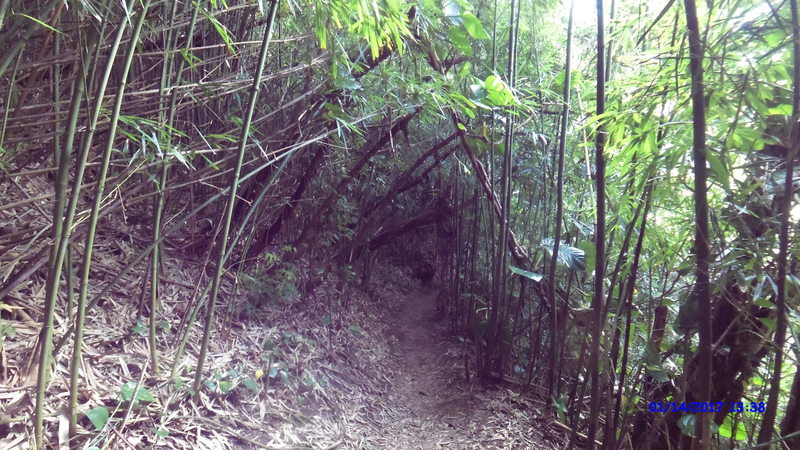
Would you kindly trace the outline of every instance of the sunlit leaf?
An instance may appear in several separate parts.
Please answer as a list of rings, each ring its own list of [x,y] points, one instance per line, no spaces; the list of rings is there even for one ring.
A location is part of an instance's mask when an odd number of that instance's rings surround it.
[[[33,21],[46,28],[52,31],[63,35],[64,33],[62,32],[42,21],[26,14],[22,13],[18,13],[18,15],[19,15]]]
[[[514,273],[530,279],[536,282],[540,282],[543,278],[544,275],[524,270],[514,266],[509,266],[509,270]]]
[[[737,420],[735,430],[733,428],[733,419],[734,415],[730,414],[725,417],[723,423],[719,427],[718,432],[720,436],[733,439],[739,441],[743,441],[748,439],[748,433],[741,420]]]
[[[478,18],[473,14],[469,12],[464,12],[461,16],[463,24],[469,35],[476,39],[488,39],[489,36],[484,29]]]
[[[468,56],[473,56],[473,50],[468,36],[464,30],[460,27],[456,26],[451,26],[448,32],[448,35],[450,40],[456,48],[457,48],[463,53]]]
[[[442,10],[444,15],[455,25],[462,25],[462,18],[461,7],[456,0],[444,0]]]

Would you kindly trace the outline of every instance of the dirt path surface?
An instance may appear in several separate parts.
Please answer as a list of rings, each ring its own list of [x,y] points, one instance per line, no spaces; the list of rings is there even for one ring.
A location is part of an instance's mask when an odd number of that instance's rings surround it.
[[[546,420],[538,415],[539,406],[528,400],[524,400],[509,390],[482,386],[479,382],[465,380],[462,344],[452,337],[447,338],[444,322],[435,320],[436,289],[423,288],[414,290],[408,294],[396,317],[399,342],[393,353],[398,359],[400,370],[394,378],[381,414],[382,436],[371,441],[382,448],[406,449],[467,448],[558,448],[550,437],[544,437],[539,430],[546,427]]]
[[[389,395],[387,409],[395,413],[386,417],[386,446],[394,444],[399,448],[435,448],[450,445],[461,440],[458,435],[463,434],[464,419],[473,411],[475,398],[464,378],[453,365],[458,358],[450,352],[452,344],[443,338],[442,330],[435,321],[435,290],[421,289],[410,293],[397,318],[399,344],[395,350],[400,364],[400,371],[393,381],[393,389]]]

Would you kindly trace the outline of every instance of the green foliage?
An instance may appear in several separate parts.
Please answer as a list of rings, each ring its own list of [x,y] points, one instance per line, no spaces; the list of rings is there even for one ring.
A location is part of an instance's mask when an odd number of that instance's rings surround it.
[[[539,283],[543,279],[544,275],[524,270],[514,266],[509,266],[509,270],[513,273],[525,277]]]
[[[578,271],[585,271],[587,266],[585,253],[582,249],[568,245],[564,243],[560,243],[558,249],[558,261],[573,270]],[[552,256],[554,244],[554,240],[551,238],[546,238],[542,240],[541,244]]]
[[[95,429],[100,430],[104,428],[110,418],[110,414],[108,408],[98,406],[89,411],[86,415],[89,419],[95,428]]]
[[[737,441],[742,441],[747,440],[749,436],[745,427],[741,420],[735,420],[736,416],[733,414],[728,414],[720,426],[718,431],[720,436],[733,439]]]
[[[299,295],[296,285],[296,267],[289,261],[281,260],[277,254],[269,252],[263,256],[263,264],[251,274],[244,273],[240,275],[243,281],[243,286],[249,293],[250,305],[255,308],[265,305],[277,303],[287,305],[293,303]]]
[[[134,406],[138,406],[140,402],[147,403],[154,402],[155,398],[150,390],[134,381],[130,381],[120,386],[120,399],[124,402],[132,402]]]
[[[338,29],[343,29],[367,41],[372,59],[378,58],[382,49],[394,48],[402,54],[404,46],[403,38],[412,35],[408,26],[408,4],[401,0],[383,0],[379,1],[355,0],[334,0],[329,2],[315,4],[316,20],[314,31],[321,48],[326,49],[330,47],[331,33],[328,27],[332,26]]]

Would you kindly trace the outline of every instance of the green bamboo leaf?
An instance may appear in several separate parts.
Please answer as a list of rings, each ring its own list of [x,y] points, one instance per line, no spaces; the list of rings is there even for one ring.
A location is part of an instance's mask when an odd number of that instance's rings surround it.
[[[40,20],[26,14],[20,13],[19,14],[19,15],[29,19],[54,32],[64,35],[64,33],[49,25],[45,23]]]
[[[717,152],[709,151],[707,154],[707,158],[712,170],[714,177],[727,192],[730,188],[730,178],[729,173],[723,160]]]
[[[514,266],[509,266],[509,270],[513,273],[530,279],[536,282],[540,282],[543,279],[544,275],[524,270]]]
[[[214,27],[218,34],[223,40],[226,46],[233,57],[237,56],[233,43],[234,43],[233,39],[226,27],[213,16],[204,9],[202,11],[205,16]]]

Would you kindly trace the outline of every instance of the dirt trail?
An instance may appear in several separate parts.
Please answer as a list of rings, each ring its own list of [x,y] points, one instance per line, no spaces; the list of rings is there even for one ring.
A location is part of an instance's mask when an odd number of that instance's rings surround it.
[[[401,366],[400,371],[392,381],[393,388],[389,393],[383,422],[386,447],[407,449],[456,448],[464,448],[463,438],[476,400],[473,392],[475,387],[465,381],[462,368],[458,367],[457,346],[444,338],[443,326],[435,320],[435,305],[436,291],[430,288],[423,288],[411,292],[400,309],[397,320],[399,344],[395,350]]]
[[[447,336],[444,322],[435,320],[436,290],[432,288],[413,289],[397,309],[395,334],[399,342],[392,351],[400,366],[387,393],[375,406],[372,415],[377,421],[373,436],[368,436],[369,447],[392,449],[548,449],[563,448],[558,438],[549,432],[549,420],[542,415],[543,404],[521,396],[511,389],[495,386],[487,386],[474,379],[467,381],[464,375],[463,349],[456,339]]]

